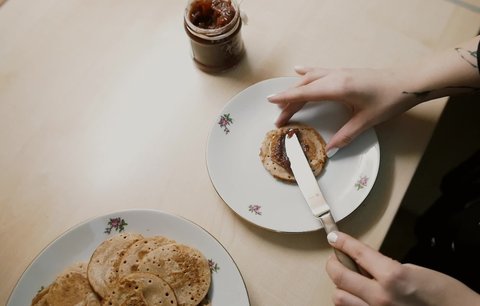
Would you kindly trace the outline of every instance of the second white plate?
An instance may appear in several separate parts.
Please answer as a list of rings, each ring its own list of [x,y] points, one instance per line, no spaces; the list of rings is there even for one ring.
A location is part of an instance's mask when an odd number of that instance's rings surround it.
[[[42,287],[46,287],[54,280],[56,276],[68,266],[79,261],[88,261],[98,245],[111,236],[121,232],[129,232],[140,233],[146,237],[158,235],[165,236],[178,242],[192,246],[200,250],[209,261],[210,268],[212,272],[212,283],[207,297],[213,305],[250,306],[248,294],[241,275],[234,261],[220,243],[204,229],[190,221],[180,217],[156,210],[128,210],[114,213],[92,219],[74,227],[62,235],[45,248],[34,260],[21,277],[10,296],[7,306],[30,305],[33,298]]]
[[[219,115],[213,126],[208,139],[206,156],[209,175],[216,190],[225,203],[241,217],[261,227],[281,232],[306,232],[321,229],[321,224],[314,218],[297,185],[284,183],[272,177],[264,168],[259,157],[260,146],[267,132],[275,128],[274,123],[281,109],[265,100],[268,95],[282,91],[291,86],[298,79],[294,77],[285,77],[266,80],[252,85],[232,98]],[[326,199],[330,205],[335,220],[339,221],[354,211],[363,201],[371,190],[378,173],[380,158],[380,151],[377,137],[373,129],[369,129],[327,162],[325,169],[317,179]],[[292,121],[307,124],[315,128],[327,142],[349,118],[349,112],[339,103],[330,102],[310,103],[293,116]]]

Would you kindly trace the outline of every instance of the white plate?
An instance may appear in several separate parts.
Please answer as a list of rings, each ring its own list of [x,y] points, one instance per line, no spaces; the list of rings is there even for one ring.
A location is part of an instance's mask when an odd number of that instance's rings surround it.
[[[198,248],[209,261],[212,272],[212,283],[208,296],[213,305],[230,305],[245,306],[250,305],[247,291],[241,275],[234,261],[221,244],[203,228],[183,218],[155,210],[127,210],[96,218],[76,226],[62,235],[45,248],[35,259],[22,275],[11,295],[7,305],[11,306],[24,305],[30,305],[32,299],[43,286],[48,286],[62,270],[72,263],[80,261],[88,261],[95,248],[103,241],[120,231],[141,233],[145,236],[161,235],[166,236],[184,244]],[[122,222],[126,223],[122,227]]]
[[[266,80],[252,85],[232,98],[219,115],[209,135],[206,155],[208,171],[212,182],[219,195],[230,208],[243,218],[261,227],[281,232],[305,232],[317,230],[322,227],[318,220],[314,218],[297,185],[284,183],[273,178],[264,168],[259,157],[260,146],[267,132],[275,128],[274,123],[280,112],[279,107],[265,100],[268,95],[282,91],[293,84],[298,79],[294,77],[285,77]],[[360,205],[369,193],[377,176],[380,159],[380,152],[377,136],[372,128],[364,133],[348,146],[339,151],[328,161],[322,174],[317,179],[326,199],[330,205],[333,216],[338,221],[346,217]],[[291,119],[315,127],[327,142],[333,135],[349,118],[349,113],[343,105],[334,101],[308,104]]]

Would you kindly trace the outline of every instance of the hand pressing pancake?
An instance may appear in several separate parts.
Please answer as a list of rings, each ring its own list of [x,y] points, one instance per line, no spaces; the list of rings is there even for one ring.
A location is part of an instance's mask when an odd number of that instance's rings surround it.
[[[268,132],[261,146],[259,155],[263,165],[268,172],[274,177],[286,182],[295,182],[295,181],[285,149],[285,138],[288,133],[295,133],[298,138],[312,170],[315,176],[320,174],[327,159],[325,148],[325,142],[317,131],[313,128],[306,125],[292,124]]]
[[[163,305],[199,306],[210,305],[206,298],[211,282],[211,271],[207,260],[200,251],[192,247],[178,243],[174,240],[162,236],[144,237],[139,234],[127,233],[116,235],[101,243],[95,250],[88,263],[75,264],[63,271],[52,284],[38,293],[32,301],[32,305],[39,306],[52,306],[59,305],[63,306],[76,305],[94,306],[101,305],[134,305],[138,306]]]

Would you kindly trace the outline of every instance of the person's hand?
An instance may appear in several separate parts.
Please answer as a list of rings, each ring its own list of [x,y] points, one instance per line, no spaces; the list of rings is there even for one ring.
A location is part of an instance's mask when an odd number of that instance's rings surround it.
[[[433,305],[438,306],[449,305],[453,306],[460,305],[480,305],[480,296],[460,282],[444,274],[411,264],[402,264],[383,255],[357,240],[343,233],[333,232],[328,235],[328,239],[331,245],[351,256],[365,274],[359,274],[346,268],[332,255],[327,262],[326,269],[329,276],[337,287],[333,295],[333,301],[335,305],[362,306],[392,305],[399,306]]]
[[[296,72],[301,75],[299,82],[293,87],[285,91],[268,97],[269,101],[280,106],[282,111],[275,124],[279,127],[285,125],[295,113],[301,109],[308,101],[319,102],[323,100],[330,100],[343,103],[348,107],[352,115],[350,119],[330,140],[326,148],[329,156],[333,155],[338,149],[345,146],[365,130],[405,111],[412,107],[420,101],[402,93],[402,88],[405,77],[400,76],[400,71],[385,69],[331,69],[296,67]]]

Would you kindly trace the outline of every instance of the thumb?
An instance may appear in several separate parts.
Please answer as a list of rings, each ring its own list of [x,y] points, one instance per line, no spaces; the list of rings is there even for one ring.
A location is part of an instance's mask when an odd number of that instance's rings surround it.
[[[337,131],[326,146],[327,156],[331,157],[335,154],[337,150],[346,146],[352,142],[355,138],[367,129],[366,120],[361,116],[356,114]]]

